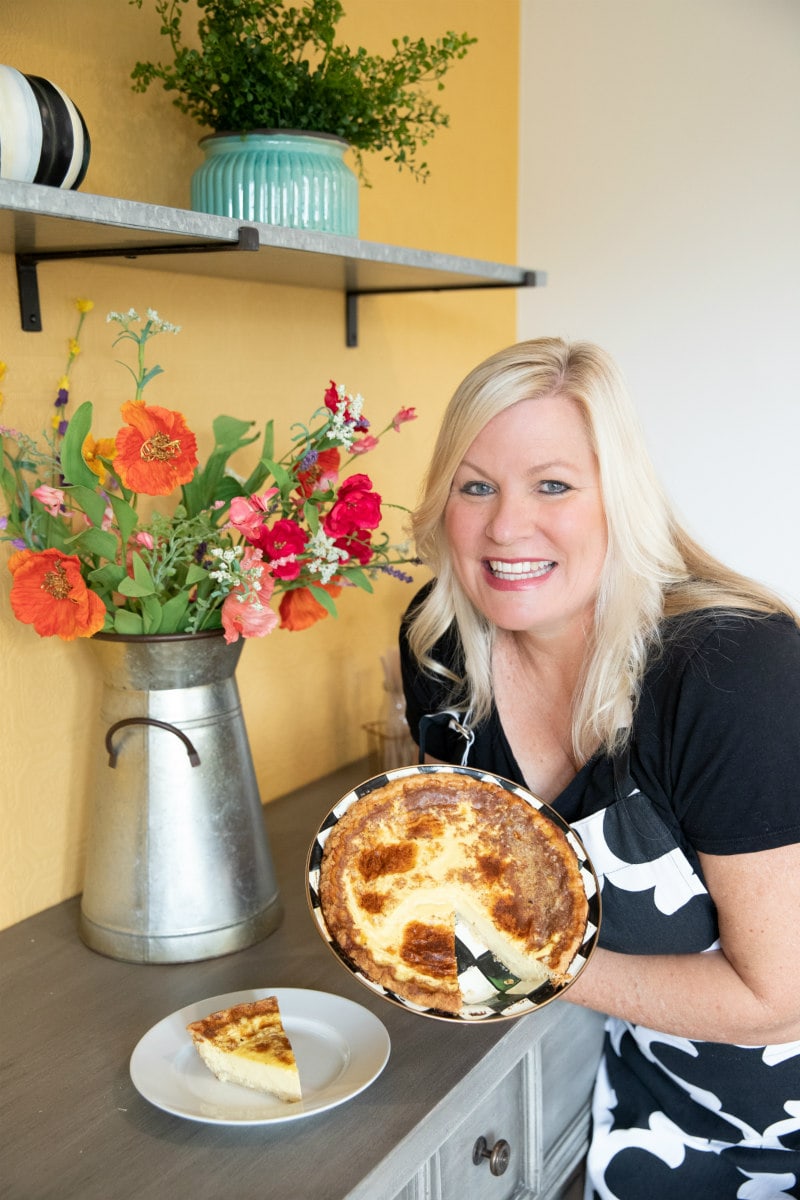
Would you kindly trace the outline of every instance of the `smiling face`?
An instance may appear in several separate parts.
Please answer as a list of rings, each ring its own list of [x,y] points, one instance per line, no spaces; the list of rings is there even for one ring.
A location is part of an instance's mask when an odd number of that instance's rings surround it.
[[[579,406],[572,400],[558,395],[520,401],[493,418],[473,441],[456,472],[445,514],[445,529],[456,576],[475,607],[500,629],[550,638],[585,630],[592,623],[594,606],[607,546],[607,532],[598,467]]]

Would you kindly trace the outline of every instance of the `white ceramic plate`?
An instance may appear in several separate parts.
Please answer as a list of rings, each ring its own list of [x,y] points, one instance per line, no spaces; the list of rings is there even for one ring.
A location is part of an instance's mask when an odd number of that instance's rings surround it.
[[[264,988],[218,995],[184,1007],[154,1025],[138,1042],[130,1061],[130,1076],[138,1092],[155,1106],[180,1117],[206,1123],[233,1125],[256,1125],[300,1119],[328,1110],[349,1100],[369,1086],[380,1074],[389,1058],[390,1040],[383,1023],[364,1007],[338,995],[301,989]],[[236,1004],[254,1001],[269,996],[277,997],[282,1019],[296,1056],[304,1100],[296,1103],[286,1103],[241,1086],[219,1081],[203,1063],[186,1029],[188,1023]]]

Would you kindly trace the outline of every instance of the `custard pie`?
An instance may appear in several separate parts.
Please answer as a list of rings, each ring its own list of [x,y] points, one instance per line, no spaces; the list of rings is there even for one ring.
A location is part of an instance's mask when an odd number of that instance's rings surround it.
[[[456,951],[457,921],[511,974],[533,989],[549,980],[561,985],[585,935],[588,906],[579,861],[560,826],[522,796],[491,780],[456,772],[430,772],[392,779],[353,801],[327,835],[320,865],[319,900],[327,928],[343,953],[370,980],[409,1003],[456,1014],[463,1006]]]

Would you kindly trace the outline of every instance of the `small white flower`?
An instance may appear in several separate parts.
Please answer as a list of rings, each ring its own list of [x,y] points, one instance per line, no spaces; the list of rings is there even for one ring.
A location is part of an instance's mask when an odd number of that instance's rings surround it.
[[[354,397],[348,397],[349,401],[350,412],[356,420],[360,419],[363,410],[364,400],[362,395],[359,393]]]
[[[308,550],[316,556],[308,563],[309,573],[318,575],[323,584],[328,583],[337,572],[341,561],[348,559],[347,552],[335,546],[332,539],[323,533],[321,529],[309,539]]]
[[[345,418],[346,407],[342,406],[332,415],[329,434],[331,440],[348,449],[349,449],[355,439],[355,433],[352,425]]]

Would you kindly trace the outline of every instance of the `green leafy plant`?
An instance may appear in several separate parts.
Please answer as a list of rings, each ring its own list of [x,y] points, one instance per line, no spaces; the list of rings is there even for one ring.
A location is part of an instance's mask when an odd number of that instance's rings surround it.
[[[384,151],[384,158],[420,178],[427,178],[428,164],[417,160],[419,147],[426,145],[437,129],[449,125],[449,118],[428,92],[444,88],[443,77],[454,61],[463,58],[477,39],[450,31],[433,41],[393,38],[393,53],[387,58],[336,41],[336,27],[345,13],[340,0],[301,0],[301,4],[288,6],[281,0],[195,0],[200,13],[191,46],[184,41],[185,0],[153,0],[163,35],[170,41],[173,63],[137,62],[132,73],[134,91],[143,92],[158,78],[166,91],[178,93],[174,105],[214,132],[248,132],[260,129],[301,130],[339,136],[352,146],[359,172],[364,179],[362,151]],[[141,9],[143,0],[128,0]]]

